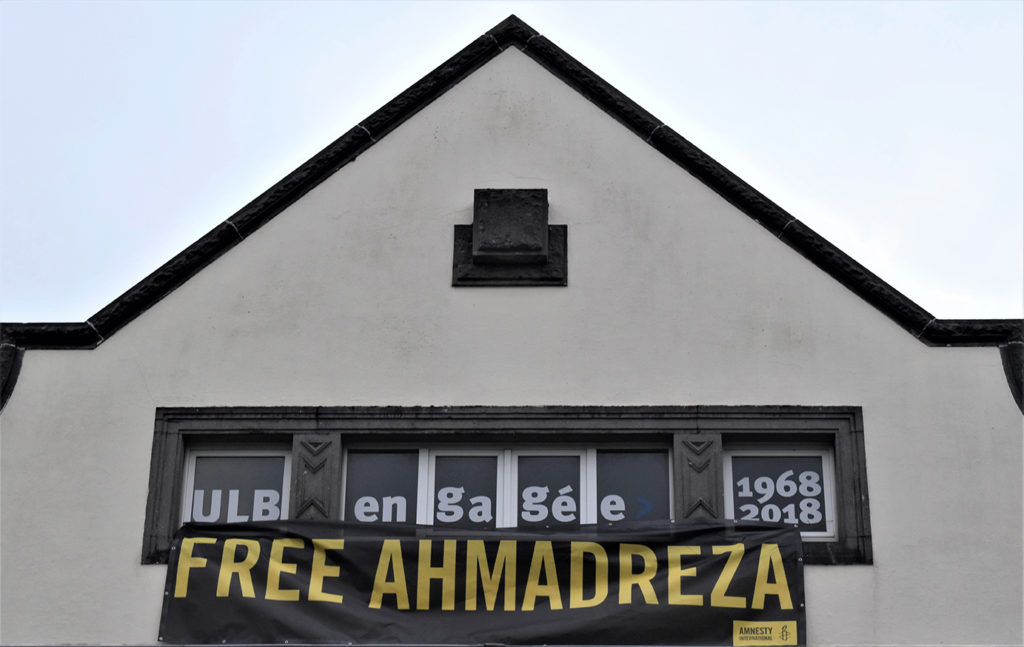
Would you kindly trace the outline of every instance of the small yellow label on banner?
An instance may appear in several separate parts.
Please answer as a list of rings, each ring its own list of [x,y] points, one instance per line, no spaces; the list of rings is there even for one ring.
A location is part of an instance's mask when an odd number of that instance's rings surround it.
[[[770,622],[742,621],[733,621],[733,642],[734,646],[757,645],[797,645],[797,621],[774,621]]]

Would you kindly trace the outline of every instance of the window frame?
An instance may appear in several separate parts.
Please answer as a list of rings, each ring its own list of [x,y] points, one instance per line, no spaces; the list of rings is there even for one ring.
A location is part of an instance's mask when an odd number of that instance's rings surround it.
[[[418,476],[417,497],[417,511],[423,513],[417,515],[417,524],[441,528],[450,527],[443,525],[435,526],[436,472],[436,462],[439,457],[495,458],[495,487],[494,512],[495,530],[504,529],[503,525],[508,515],[508,496],[506,475],[509,469],[508,464],[509,458],[507,452],[499,448],[473,447],[429,448],[421,448],[420,472]],[[426,456],[426,470],[424,474],[423,456],[424,452]]]
[[[348,496],[348,477],[350,456],[353,451],[357,453],[416,453],[417,473],[416,484],[417,496],[411,507],[411,515],[413,522],[419,524],[425,513],[421,506],[417,491],[425,485],[420,475],[424,473],[427,458],[419,448],[411,445],[401,444],[382,445],[375,445],[367,447],[345,447],[341,453],[342,467],[340,471],[339,483],[340,489],[337,519],[344,521],[354,521],[346,518],[345,504]],[[361,523],[375,523],[357,521]],[[407,509],[407,517],[410,510]]]
[[[835,485],[834,452],[831,448],[803,447],[777,448],[772,444],[759,447],[749,446],[723,450],[723,492],[725,497],[723,515],[727,519],[735,519],[735,503],[733,495],[733,476],[731,458],[736,457],[783,456],[803,457],[814,456],[822,459],[822,483],[824,506],[823,515],[826,521],[826,531],[802,531],[802,542],[833,542],[838,540],[838,525],[835,512],[836,506],[836,489]]]
[[[186,448],[211,443],[238,445],[290,444],[292,452],[289,516],[293,519],[340,520],[343,447],[417,447],[428,444],[472,445],[502,443],[524,446],[534,443],[543,448],[642,444],[669,450],[672,516],[677,524],[689,520],[724,517],[723,450],[749,444],[775,445],[819,443],[833,448],[835,455],[836,516],[839,536],[836,542],[805,542],[805,564],[872,564],[870,520],[861,407],[851,406],[786,406],[563,406],[523,407],[481,406],[435,407],[214,407],[157,409],[150,469],[150,482],[141,563],[166,563],[172,537],[179,526]]]
[[[222,446],[208,447],[201,445],[186,448],[184,472],[182,479],[182,489],[180,518],[182,523],[192,522],[192,512],[190,502],[193,501],[196,459],[200,457],[280,457],[284,459],[280,506],[281,514],[281,520],[288,520],[290,497],[292,453],[289,448],[258,447],[250,446],[240,447]]]
[[[518,528],[520,520],[519,471],[519,459],[523,457],[577,457],[579,462],[578,467],[579,489],[578,495],[579,505],[577,512],[579,516],[578,525],[592,524],[596,522],[596,500],[592,509],[590,497],[592,480],[596,484],[596,448],[589,446],[579,446],[526,447],[518,446],[511,448],[507,475],[506,506],[505,528]],[[596,487],[593,489],[596,497]],[[671,489],[671,480],[668,485]]]
[[[430,443],[415,445],[405,443],[386,445],[376,443],[366,446],[358,444],[344,448],[340,500],[340,520],[346,521],[345,511],[348,497],[348,467],[351,454],[365,452],[418,452],[417,489],[415,523],[426,526],[435,526],[436,484],[435,477],[436,459],[440,457],[459,456],[496,457],[496,493],[495,508],[496,530],[517,528],[520,520],[519,475],[519,459],[533,457],[570,457],[579,459],[579,524],[614,523],[600,520],[600,501],[598,497],[597,457],[600,452],[631,452],[664,454],[668,479],[666,495],[669,506],[669,522],[673,521],[673,477],[671,448],[666,444],[608,442],[579,444],[554,443],[540,446],[518,442],[493,444],[453,445]]]

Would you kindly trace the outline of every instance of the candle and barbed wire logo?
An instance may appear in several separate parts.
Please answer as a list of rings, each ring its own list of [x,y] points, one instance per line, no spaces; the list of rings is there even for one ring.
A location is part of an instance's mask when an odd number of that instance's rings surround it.
[[[796,621],[734,621],[733,628],[733,646],[750,645],[797,645]]]

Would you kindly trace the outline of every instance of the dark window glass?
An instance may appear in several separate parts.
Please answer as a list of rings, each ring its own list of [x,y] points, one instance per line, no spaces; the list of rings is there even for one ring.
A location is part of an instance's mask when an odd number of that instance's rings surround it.
[[[822,456],[732,456],[732,477],[733,517],[738,520],[751,520],[798,525],[802,532],[825,532],[831,530],[831,521],[828,517],[831,510],[831,502],[825,498],[830,491],[830,485],[826,486]]]
[[[434,522],[436,526],[481,529],[492,529],[496,527],[497,504],[497,456],[436,456],[435,461],[434,484]]]
[[[416,523],[418,452],[414,450],[404,451],[349,451],[347,459],[344,520],[369,523],[376,522]]]
[[[281,514],[285,473],[285,458],[281,456],[209,456],[197,455],[195,459],[195,464],[190,516],[192,521],[215,522],[266,521],[281,519]]]
[[[521,527],[578,527],[580,523],[580,458],[576,456],[519,456],[518,460],[517,525]]]
[[[597,514],[599,523],[661,520],[670,519],[669,488],[669,470],[667,453],[654,451],[623,451],[601,450],[597,452]]]

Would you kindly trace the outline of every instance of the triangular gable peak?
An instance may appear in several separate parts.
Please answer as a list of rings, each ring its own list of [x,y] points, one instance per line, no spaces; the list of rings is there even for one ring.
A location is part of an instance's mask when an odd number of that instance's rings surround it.
[[[510,16],[396,97],[83,323],[0,323],[0,406],[6,401],[16,380],[22,352],[26,349],[89,349],[94,348],[376,143],[402,123],[507,48],[516,47],[759,224],[927,345],[1000,346],[1014,398],[1020,403],[1022,357],[1024,353],[1024,321],[1017,319],[938,319],[833,245],[670,128],[515,16]]]

